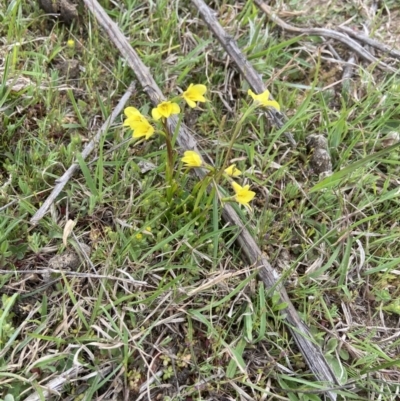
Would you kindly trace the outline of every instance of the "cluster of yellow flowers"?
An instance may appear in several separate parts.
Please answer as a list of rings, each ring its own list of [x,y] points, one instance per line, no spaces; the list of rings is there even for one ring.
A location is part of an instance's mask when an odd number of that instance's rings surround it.
[[[242,175],[242,172],[237,168],[235,164],[232,164],[224,170],[224,175],[228,177],[235,192],[235,196],[233,197],[235,201],[249,208],[249,203],[255,196],[255,192],[251,191],[249,185],[241,186],[232,179]],[[213,170],[212,167],[204,163],[202,159],[198,153],[194,151],[186,151],[182,160],[186,167],[190,168],[203,167]]]
[[[190,108],[196,107],[196,102],[206,102],[205,94],[207,90],[206,86],[199,84],[192,84],[178,97],[159,103],[157,107],[153,108],[151,113],[154,120],[158,120],[162,119],[163,121],[172,115],[179,114],[181,109],[177,101],[184,99]],[[149,122],[146,117],[142,115],[140,111],[133,107],[127,107],[124,111],[126,118],[123,125],[132,128],[134,138],[142,138],[149,139],[155,132],[154,128]],[[243,174],[234,163],[224,170],[224,175],[230,182],[235,193],[234,197],[222,200],[229,200],[233,199],[240,204],[250,208],[249,203],[255,196],[255,192],[251,191],[249,185],[241,186],[232,179],[238,177]],[[185,151],[182,161],[187,168],[194,168],[203,167],[211,171],[215,171],[213,167],[205,163],[197,152],[193,151]],[[278,111],[280,111],[279,103],[270,99],[270,94],[268,90],[258,95],[249,88],[248,93],[253,99],[257,105],[274,108]],[[166,135],[167,142],[171,140]]]
[[[133,107],[127,107],[124,111],[125,116],[127,117],[123,124],[124,126],[128,126],[132,129],[134,138],[146,137],[144,139],[148,139],[155,133],[154,129],[149,122],[146,117],[141,114],[140,111]],[[188,88],[181,96],[187,103],[192,108],[196,107],[196,102],[205,102],[206,100],[204,96],[207,90],[206,85],[196,84],[198,85],[191,84]],[[179,104],[173,101],[163,101],[157,105],[157,107],[152,109],[152,116],[155,121],[163,118],[167,118],[175,114],[179,114],[181,110]]]

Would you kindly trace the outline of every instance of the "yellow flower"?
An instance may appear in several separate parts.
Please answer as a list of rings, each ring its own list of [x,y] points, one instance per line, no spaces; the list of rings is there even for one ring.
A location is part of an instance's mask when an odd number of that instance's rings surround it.
[[[180,112],[180,108],[178,104],[170,101],[164,101],[157,105],[157,107],[152,109],[152,115],[155,120],[158,120],[163,117],[166,118],[170,117],[173,114],[179,114]]]
[[[202,160],[199,154],[194,151],[187,151],[184,153],[184,157],[182,158],[182,162],[185,163],[185,167],[200,167],[202,164]]]
[[[255,192],[251,191],[250,192],[249,185],[246,185],[243,187],[233,181],[231,184],[236,194],[235,196],[235,200],[239,203],[249,207],[248,203],[255,197]]]
[[[67,46],[70,48],[74,48],[75,44],[75,43],[73,39],[69,39],[67,42]]]
[[[206,102],[204,95],[206,93],[207,89],[205,85],[199,84],[193,85],[195,84],[190,84],[190,85],[186,91],[182,93],[182,96],[191,108],[197,107],[195,102]]]
[[[136,138],[145,137],[145,139],[149,139],[154,133],[154,129],[148,121],[142,116],[141,120],[140,121],[132,122],[130,126],[130,127],[133,131],[133,135],[132,133],[133,138]]]
[[[250,88],[248,91],[248,95],[250,95],[253,99],[254,100],[258,102],[263,106],[268,107],[272,107],[276,109],[278,111],[280,111],[280,107],[279,103],[274,100],[269,100],[270,92],[267,90],[265,91],[261,94],[255,94]]]
[[[141,240],[143,237],[144,236],[140,233],[138,233],[135,235],[136,239]]]
[[[129,126],[133,132],[132,136],[135,138],[146,137],[144,138],[149,139],[154,133],[154,129],[147,120],[140,112],[139,110],[133,107],[128,107],[124,109],[124,113],[127,118],[126,118],[122,126]]]
[[[235,164],[233,164],[224,170],[227,175],[231,177],[237,177],[243,174],[242,173],[238,168],[237,169]]]

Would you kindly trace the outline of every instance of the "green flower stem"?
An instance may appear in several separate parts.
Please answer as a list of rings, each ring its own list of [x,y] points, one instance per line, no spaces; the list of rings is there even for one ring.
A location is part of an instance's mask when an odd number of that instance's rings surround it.
[[[174,155],[171,137],[167,128],[166,119],[163,118],[162,122],[164,126],[164,132],[167,150],[166,173],[166,180],[168,184],[167,193],[167,200],[169,203],[172,201],[174,190],[173,176],[174,160]]]
[[[229,196],[231,197],[227,197],[221,198],[221,202],[230,202],[235,200],[235,196]]]
[[[224,172],[223,171],[222,175],[230,184],[235,181],[233,178]]]
[[[224,166],[227,166],[231,151],[236,140],[240,132],[241,128],[249,115],[257,108],[257,105],[253,103],[244,113],[236,124],[229,144],[228,150],[226,154],[224,162]]]
[[[204,163],[204,165],[202,165],[203,168],[211,172],[215,172],[215,168],[212,166],[208,164]]]
[[[175,147],[175,144],[177,139],[184,115],[184,109],[181,109],[181,113],[179,115],[178,121],[174,132],[172,136],[172,147]]]
[[[215,182],[218,184],[222,176],[227,177],[226,173],[224,171],[224,167],[228,165],[228,161],[234,144],[240,132],[240,130],[243,125],[243,124],[251,113],[257,108],[257,106],[254,102],[243,114],[239,120],[236,124],[231,138],[224,162],[223,167],[215,176]],[[230,177],[228,176],[229,181],[231,181]]]
[[[177,96],[176,96],[171,99],[168,99],[172,102],[179,103],[183,100],[185,99],[181,98],[183,97],[179,95]]]

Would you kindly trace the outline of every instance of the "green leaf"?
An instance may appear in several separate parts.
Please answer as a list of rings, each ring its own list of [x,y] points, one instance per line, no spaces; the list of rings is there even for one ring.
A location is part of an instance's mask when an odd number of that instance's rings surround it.
[[[232,355],[232,359],[229,364],[226,373],[227,378],[234,378],[235,375],[238,367],[243,371],[245,371],[246,367],[246,365],[244,361],[242,356],[246,345],[246,341],[243,339],[241,339],[235,349],[231,349]]]
[[[333,371],[334,371],[335,375],[338,379],[340,384],[344,384],[346,383],[348,378],[346,370],[343,366],[338,358],[334,355],[328,354],[329,355],[325,355],[325,357],[330,366],[331,366]]]
[[[2,308],[0,316],[0,341],[2,338],[3,332],[3,328],[7,320],[6,320],[8,316],[9,312],[14,304],[19,294],[17,293],[16,293],[10,297],[6,296],[8,295],[3,294],[2,301]]]
[[[261,281],[259,284],[259,289],[258,293],[259,297],[259,303],[258,307],[259,311],[258,312],[260,316],[259,333],[259,334],[255,342],[258,342],[264,338],[266,331],[267,322],[266,315],[266,307],[265,292],[264,285]]]
[[[248,304],[244,317],[244,326],[245,330],[244,331],[246,340],[251,343],[253,339],[252,333],[253,329],[253,313],[251,308]]]
[[[76,157],[79,164],[81,170],[85,178],[87,184],[92,194],[96,197],[98,197],[98,192],[97,187],[94,180],[93,179],[89,169],[87,165],[82,157],[81,153],[77,153]]]
[[[383,310],[400,315],[400,300],[398,299],[385,306],[382,306],[382,310]]]

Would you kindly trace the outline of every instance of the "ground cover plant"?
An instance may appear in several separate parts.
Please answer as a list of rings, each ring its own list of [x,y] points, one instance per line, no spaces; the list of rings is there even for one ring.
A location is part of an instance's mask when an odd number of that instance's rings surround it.
[[[273,97],[266,106],[280,109],[288,118],[283,130],[269,124],[248,84],[203,22],[192,2],[172,1],[143,2],[128,0],[122,3],[100,2],[128,39],[170,101],[180,99],[180,122],[188,126],[197,140],[202,158],[178,148],[175,135],[169,137],[162,123],[174,105],[154,109],[130,68],[92,15],[79,3],[64,21],[44,13],[42,2],[14,1],[0,6],[1,60],[0,114],[2,131],[0,141],[0,398],[8,400],[42,399],[273,400],[323,400],[326,386],[313,377],[279,312],[286,306],[257,279],[257,269],[242,258],[235,229],[221,219],[222,203],[232,203],[272,265],[282,276],[290,297],[339,380],[334,389],[338,399],[396,400],[400,393],[399,187],[400,76],[356,58],[349,78],[342,76],[351,55],[347,46],[315,36],[295,35],[276,25],[252,2],[217,1],[208,3],[217,13],[218,20],[262,77]],[[279,17],[296,26],[333,28],[344,22],[354,30],[366,25],[367,34],[394,49],[400,50],[400,6],[395,2],[331,2],[330,12],[320,1],[269,2]],[[136,87],[123,112],[107,129],[94,153],[84,161],[80,151],[91,140],[133,81]],[[35,226],[29,222],[65,171],[76,159],[80,169],[64,188],[47,213]],[[192,105],[184,95],[194,84],[205,89]],[[200,163],[209,165],[209,175],[201,180],[191,173]],[[384,54],[376,55],[397,71],[398,63]],[[316,155],[329,157],[321,168]],[[153,133],[141,117],[152,120]],[[284,134],[284,130],[295,139],[295,147]]]

